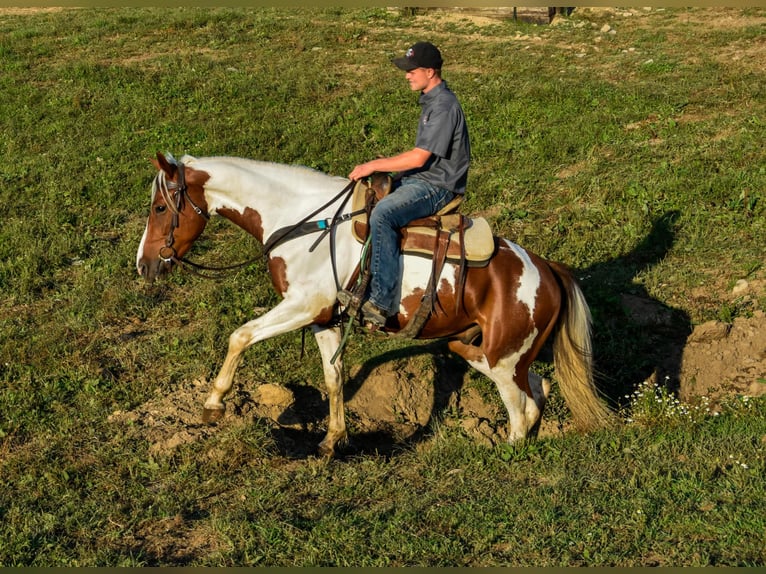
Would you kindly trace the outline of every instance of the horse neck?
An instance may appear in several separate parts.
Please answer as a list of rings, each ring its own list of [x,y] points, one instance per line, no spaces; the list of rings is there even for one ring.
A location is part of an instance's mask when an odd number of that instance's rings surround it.
[[[277,229],[296,223],[334,197],[345,186],[345,180],[327,175],[308,168],[233,158],[216,162],[200,160],[192,167],[209,172],[210,178],[204,188],[209,211],[224,216],[257,237],[261,242]],[[331,205],[317,214],[317,218],[329,217],[339,206]]]

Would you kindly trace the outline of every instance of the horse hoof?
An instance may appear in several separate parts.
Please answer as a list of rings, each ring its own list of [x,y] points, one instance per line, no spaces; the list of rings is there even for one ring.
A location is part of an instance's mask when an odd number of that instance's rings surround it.
[[[211,424],[215,423],[220,420],[223,416],[225,412],[224,408],[219,409],[205,408],[203,410],[202,420],[204,424]]]
[[[322,443],[320,443],[317,448],[317,455],[321,458],[328,460],[333,458],[335,454],[333,446],[327,446]]]

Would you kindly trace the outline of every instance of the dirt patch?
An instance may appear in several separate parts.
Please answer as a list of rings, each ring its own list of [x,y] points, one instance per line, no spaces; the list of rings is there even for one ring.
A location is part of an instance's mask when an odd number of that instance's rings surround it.
[[[9,15],[18,16],[31,15],[41,13],[57,13],[66,10],[70,10],[73,8],[55,7],[0,7],[0,15]]]
[[[349,375],[345,395],[346,416],[351,441],[350,452],[373,452],[385,454],[402,445],[418,440],[437,417],[449,425],[461,425],[467,434],[488,445],[498,444],[506,440],[504,411],[495,400],[483,398],[476,388],[462,388],[465,368],[439,354],[396,359],[371,366],[358,366]],[[210,438],[224,430],[252,423],[257,419],[269,426],[282,454],[289,457],[304,457],[312,454],[326,431],[328,405],[326,393],[313,387],[239,381],[226,401],[227,409],[225,416],[212,426],[201,422],[202,406],[210,390],[210,381],[196,380],[167,392],[157,391],[156,396],[131,411],[115,411],[108,419],[126,435],[147,440],[152,456],[169,456],[185,445]]]
[[[731,323],[712,321],[697,327],[691,335],[684,351],[681,376],[680,398],[685,401],[693,401],[696,396],[707,396],[715,400],[734,394],[740,395],[759,396],[766,394],[766,314],[758,309],[752,318],[737,318]]]

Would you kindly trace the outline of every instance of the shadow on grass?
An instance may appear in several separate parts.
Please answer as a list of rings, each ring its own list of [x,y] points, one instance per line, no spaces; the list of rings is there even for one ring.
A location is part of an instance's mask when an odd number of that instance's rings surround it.
[[[626,394],[631,393],[640,383],[653,375],[673,393],[679,390],[682,355],[686,340],[691,331],[691,322],[687,313],[679,309],[672,308],[653,298],[642,285],[635,283],[632,279],[663,260],[675,241],[678,212],[671,211],[656,219],[649,234],[629,253],[578,271],[577,275],[593,315],[593,347],[599,387],[616,406]]]

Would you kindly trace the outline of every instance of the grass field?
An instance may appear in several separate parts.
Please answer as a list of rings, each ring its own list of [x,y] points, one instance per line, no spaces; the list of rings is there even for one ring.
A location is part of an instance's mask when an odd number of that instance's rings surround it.
[[[733,301],[729,294],[736,280],[763,281],[766,228],[766,96],[766,9],[577,10],[557,26],[387,9],[122,9],[0,10],[0,353],[0,549],[0,566],[227,565],[426,566],[677,566],[696,565],[763,566],[766,561],[766,403],[763,398],[725,396],[713,412],[676,403],[668,389],[640,384],[661,366],[668,373],[692,327],[710,319],[747,318],[766,309],[764,295]],[[241,156],[300,164],[343,176],[358,162],[411,147],[418,103],[390,60],[418,38],[429,38],[443,49],[446,78],[461,100],[471,129],[473,160],[465,212],[484,214],[497,233],[576,269],[594,314],[596,358],[604,391],[630,420],[622,429],[585,436],[567,433],[515,447],[479,445],[446,421],[435,420],[423,437],[379,454],[364,452],[331,462],[287,455],[265,420],[232,426],[159,457],[142,436],[112,424],[109,418],[218,371],[231,330],[277,300],[260,263],[213,283],[180,272],[150,288],[135,273],[135,252],[146,222],[154,152]],[[300,332],[253,347],[238,373],[238,383],[277,382],[310,389],[323,377],[313,342],[307,342],[307,359],[299,360]],[[193,250],[196,259],[223,265],[259,254],[257,242],[224,222],[213,222]],[[667,310],[671,319],[656,330],[634,323],[621,304],[625,295],[645,298]],[[345,362],[359,365],[384,352],[395,353],[400,343],[361,337],[350,342]],[[466,375],[467,384],[485,385],[480,376]]]

